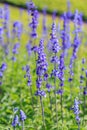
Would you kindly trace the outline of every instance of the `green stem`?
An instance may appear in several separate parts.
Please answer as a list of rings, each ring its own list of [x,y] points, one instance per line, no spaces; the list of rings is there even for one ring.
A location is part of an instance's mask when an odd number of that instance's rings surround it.
[[[63,95],[61,93],[61,102],[60,100],[61,104],[61,114],[62,124],[63,122],[63,102],[62,98],[63,100]]]
[[[57,104],[56,91],[56,77],[54,75],[54,88],[55,86],[54,90],[55,102],[55,107],[56,117],[56,121],[58,127],[58,119],[57,108]],[[54,70],[56,70],[56,62],[54,65]],[[55,56],[56,58],[56,54],[55,52]]]
[[[33,103],[34,105],[33,100],[32,88],[30,84],[30,91],[32,102],[32,108],[34,108]]]
[[[14,125],[14,130],[16,130],[16,127]]]
[[[42,119],[44,130],[45,130],[45,125],[44,112],[44,108],[42,98],[42,96],[40,96],[40,101],[42,114]]]
[[[78,130],[80,130],[80,123],[78,123]]]
[[[22,130],[24,130],[24,121],[22,121]]]
[[[49,95],[50,105],[50,109],[52,113],[52,108],[51,97],[50,93],[49,91]]]
[[[86,103],[85,94],[83,94],[83,100],[84,104],[83,109],[83,113],[85,116],[85,110],[86,105],[85,101]],[[83,117],[83,123],[84,121],[84,115]],[[84,88],[84,93],[85,91],[85,86]]]

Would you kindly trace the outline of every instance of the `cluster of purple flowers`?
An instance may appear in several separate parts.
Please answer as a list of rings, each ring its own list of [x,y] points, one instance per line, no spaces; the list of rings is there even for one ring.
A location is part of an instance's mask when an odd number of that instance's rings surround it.
[[[37,32],[36,32],[38,24],[38,19],[39,15],[38,11],[32,2],[30,2],[29,7],[30,13],[31,11],[32,20],[30,24],[29,25],[32,31],[31,32],[30,36],[34,39],[38,38],[37,37]]]
[[[30,2],[26,2],[26,4],[28,11],[29,14],[32,14],[33,10],[37,8],[36,7],[35,5],[31,0]]]
[[[73,33],[74,37],[73,44],[71,44],[70,29],[70,21],[72,18],[72,14],[70,10],[70,2],[68,2],[68,11],[66,12],[62,15],[63,21],[63,30],[61,30],[59,25],[58,35],[57,33],[57,29],[55,21],[56,15],[56,11],[53,12],[53,17],[52,15],[53,21],[51,29],[50,38],[48,41],[48,38],[48,29],[46,25],[46,9],[43,10],[43,17],[42,38],[40,41],[39,45],[35,45],[35,41],[36,43],[38,41],[37,36],[38,38],[37,32],[39,13],[36,7],[32,1],[26,3],[28,9],[29,19],[29,35],[28,44],[26,45],[26,49],[28,53],[29,57],[31,54],[33,50],[35,54],[35,59],[36,67],[34,72],[36,73],[36,79],[34,78],[37,87],[35,92],[32,86],[33,82],[31,78],[30,70],[30,66],[28,65],[27,65],[22,68],[25,72],[24,78],[27,80],[27,84],[28,88],[30,88],[29,92],[31,93],[32,104],[32,108],[36,108],[33,105],[35,101],[33,97],[35,96],[39,96],[41,105],[43,122],[43,126],[45,126],[44,113],[43,97],[46,97],[46,91],[45,91],[47,88],[48,95],[51,111],[53,114],[54,119],[53,120],[53,124],[56,120],[56,126],[60,125],[60,121],[58,125],[58,121],[61,117],[62,123],[63,121],[63,106],[64,108],[63,101],[63,95],[64,91],[63,87],[65,86],[65,76],[66,64],[69,64],[65,61],[66,59],[66,52],[69,52],[69,49],[72,49],[72,54],[70,58],[70,62],[68,67],[70,75],[69,82],[72,82],[74,75],[74,64],[77,57],[77,53],[80,45],[81,43],[81,39],[80,35],[82,30],[82,14],[80,13],[76,10],[75,14],[74,15],[74,21],[73,19],[75,29]],[[4,25],[0,28],[0,37],[1,51],[3,51],[7,52],[7,49],[11,50],[11,60],[16,61],[16,57],[18,53],[20,55],[18,50],[20,46],[21,39],[22,33],[24,29],[22,23],[18,21],[13,22],[12,39],[14,43],[9,46],[8,46],[10,42],[9,25],[10,21],[9,23],[10,18],[9,9],[7,5],[5,5],[4,10],[0,7],[0,20],[5,22],[0,23]],[[22,121],[22,125],[26,119],[26,115],[23,110],[20,110],[20,113],[16,113],[19,112],[16,108],[15,110],[14,117],[12,123],[12,125],[15,129]],[[85,97],[87,94],[87,70],[83,69],[85,68],[83,66],[82,71],[83,72],[85,72],[85,77],[81,72],[80,78],[80,85],[82,85],[83,81],[86,81],[86,86],[84,87],[82,92],[84,97],[84,107],[86,102]],[[79,110],[79,106],[80,102],[76,98],[74,101],[74,106],[72,109],[74,112],[76,120],[77,123],[80,124],[80,119],[79,114],[80,114]],[[46,42],[49,41],[49,52],[50,58],[50,63],[53,67],[53,70],[50,65],[49,71],[48,69],[48,64],[45,52],[45,48],[44,41],[43,39],[47,40]],[[0,86],[2,83],[3,74],[7,67],[6,63],[3,63],[0,67]],[[82,62],[82,64],[85,64],[85,60],[83,57]],[[57,111],[58,104],[60,103],[59,109]],[[7,57],[6,61],[8,61],[9,57]],[[50,73],[49,73],[51,69],[52,69],[51,75]],[[57,112],[61,111],[61,113],[60,114]],[[3,38],[5,34],[6,38]],[[25,62],[28,62],[25,58]],[[33,43],[34,42],[34,46],[32,45]],[[66,95],[64,95],[65,99]],[[33,112],[35,113],[34,109]],[[48,82],[51,81],[51,83]],[[32,94],[35,93],[35,95]],[[59,35],[60,37],[57,36]],[[25,56],[26,57],[26,53]]]
[[[24,67],[23,68],[24,71],[25,69],[26,73],[24,77],[27,78],[27,85],[30,86],[32,85],[31,77],[30,72],[30,67],[31,66],[27,65]]]
[[[44,52],[44,47],[43,42],[45,41],[41,40],[40,39],[40,43],[38,49],[38,53],[37,51],[38,55],[38,58],[36,64],[36,70],[37,78],[36,83],[37,89],[38,89],[36,93],[38,94],[38,93],[42,94],[42,96],[45,96],[46,95],[44,91],[42,93],[42,90],[40,90],[42,84],[43,78],[43,77],[46,73],[47,72],[47,68],[48,64],[46,60],[46,56]],[[41,91],[41,92],[40,93],[40,91]],[[44,95],[43,94],[44,92]]]
[[[86,87],[84,87],[84,89],[83,94],[86,95],[87,95],[87,70],[85,70],[85,74],[86,80]]]
[[[52,85],[48,83],[47,82],[46,87],[49,93],[51,91]]]
[[[59,59],[60,62],[58,67],[59,69],[58,77],[60,81],[60,88],[61,86],[60,90],[57,91],[58,94],[63,94],[63,88],[62,88],[64,85],[64,72],[65,68],[64,61],[64,54],[63,52],[60,56],[60,61]]]
[[[7,67],[6,63],[2,63],[2,65],[0,67],[0,79],[4,78],[3,77],[3,74]],[[2,81],[0,81],[0,85],[2,85]]]
[[[0,20],[2,20],[4,15],[4,11],[3,8],[0,7]]]
[[[18,50],[20,46],[20,45],[21,44],[18,43],[14,44],[14,46],[12,50],[13,56],[12,55],[12,59],[15,63],[16,59],[15,55],[18,54]]]
[[[76,117],[76,120],[79,125],[80,123],[80,119],[79,115],[80,111],[79,110],[79,106],[80,102],[76,99],[74,101],[74,107],[71,109],[73,110]]]
[[[73,70],[73,66],[74,62],[77,57],[78,48],[79,48],[81,41],[79,36],[80,30],[81,32],[80,27],[81,22],[80,19],[80,15],[76,9],[74,20],[75,29],[74,33],[75,32],[74,42],[72,46],[73,47],[73,51],[70,61],[70,66],[69,64],[70,72],[70,76],[69,80],[71,83],[72,79],[72,78],[74,74]]]
[[[62,41],[62,47],[63,51],[64,51],[70,47],[70,43],[69,45],[67,41],[69,40],[67,36],[69,35],[67,31],[68,24],[68,20],[67,15],[68,14],[64,13],[63,18],[63,24],[62,37],[61,35]]]
[[[12,125],[15,129],[17,125],[20,125],[20,121],[24,122],[26,120],[26,116],[23,110],[20,110],[20,119],[19,117],[16,113],[15,115],[12,122]]]
[[[27,45],[26,44],[26,49],[28,53],[29,57],[32,53],[32,41],[29,41]]]
[[[3,27],[0,27],[0,44],[3,48],[4,46],[4,41],[3,36],[4,32]]]
[[[56,66],[57,64],[58,66],[59,61],[57,55],[58,51],[59,53],[60,48],[58,40],[56,36],[56,25],[54,22],[52,25],[52,31],[50,35],[51,35],[50,41],[51,45],[49,46],[51,46],[51,50],[53,53],[54,54],[51,58],[51,63],[55,64],[54,65],[54,69],[52,71],[51,76],[55,76],[54,77],[58,76],[58,70]]]
[[[51,50],[54,54],[58,52],[59,52],[60,48],[58,40],[56,36],[56,25],[53,21],[52,27],[52,31],[50,35],[51,36],[50,40],[51,44]]]
[[[44,8],[43,11],[43,21],[42,25],[43,23],[42,28],[42,33],[43,37],[46,37],[47,33],[47,29],[46,22],[46,8]]]
[[[14,120],[13,118],[12,126],[15,127],[19,124],[19,119],[18,115],[15,115]]]
[[[13,24],[13,36],[14,34],[13,38],[14,36],[18,38],[18,40],[20,40],[22,33],[23,27],[21,22],[19,21],[15,21]]]
[[[71,11],[71,4],[69,0],[67,3],[67,12],[64,12],[62,16],[63,22],[63,29],[61,33],[62,34],[61,39],[62,37],[62,48],[66,55],[67,48],[68,50],[71,46],[71,42],[70,29],[70,22],[72,18],[73,15]]]

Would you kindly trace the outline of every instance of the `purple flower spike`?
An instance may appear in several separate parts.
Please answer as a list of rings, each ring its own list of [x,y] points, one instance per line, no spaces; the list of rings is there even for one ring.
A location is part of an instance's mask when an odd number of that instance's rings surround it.
[[[12,125],[14,127],[18,126],[16,125],[19,124],[19,119],[18,115],[16,115],[13,120]]]
[[[24,110],[20,110],[20,119],[21,121],[25,121],[26,120],[26,116],[24,112],[22,111]]]
[[[76,117],[76,120],[78,124],[80,123],[80,119],[79,114],[80,113],[79,110],[79,106],[80,102],[76,99],[74,101],[74,107],[71,109],[73,110]]]

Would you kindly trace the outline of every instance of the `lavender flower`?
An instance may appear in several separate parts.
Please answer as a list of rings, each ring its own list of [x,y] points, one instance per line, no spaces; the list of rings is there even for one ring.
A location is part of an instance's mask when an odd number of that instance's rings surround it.
[[[32,14],[33,10],[36,8],[34,3],[31,1],[30,2],[26,2],[26,5],[28,10],[28,14]]]
[[[44,52],[44,49],[43,40],[40,40],[40,42],[38,50],[38,56],[37,63],[36,74],[39,76],[41,76],[45,74],[46,73],[48,64],[46,60],[46,56]]]
[[[58,89],[60,90],[56,91],[57,94],[62,95],[63,94],[63,90],[62,89]]]
[[[1,26],[0,28],[0,44],[3,48],[4,50],[4,39],[3,38],[4,30]]]
[[[87,70],[85,71],[86,77],[87,79]]]
[[[61,39],[62,37],[62,48],[64,52],[69,48],[70,48],[71,44],[70,46],[70,31],[69,22],[66,12],[63,14],[63,29],[61,33],[62,34]]]
[[[30,67],[31,66],[27,65],[22,69],[26,71],[26,75],[23,77],[27,78],[27,85],[30,86],[32,85],[31,77],[30,72]]]
[[[22,28],[22,23],[19,21],[15,21],[13,24],[13,33],[18,39],[19,41],[20,39],[20,38],[22,34],[23,26]]]
[[[0,69],[3,73],[6,69],[7,67],[7,64],[6,63],[2,63],[1,67],[0,68]]]
[[[58,75],[58,71],[56,67],[57,64],[58,66],[59,60],[58,62],[58,57],[56,56],[60,49],[59,43],[57,38],[56,35],[56,25],[54,22],[52,25],[52,33],[50,34],[51,36],[50,40],[51,44],[51,49],[53,50],[51,50],[53,53],[55,55],[51,57],[51,63],[55,64],[54,65],[54,69],[52,71],[51,76],[57,77],[56,76]]]
[[[37,96],[46,97],[46,95],[45,91],[41,90],[37,90],[35,94]]]
[[[32,53],[32,41],[29,41],[27,45],[26,44],[26,49],[28,53],[29,57]]]
[[[46,86],[46,87],[49,93],[51,91],[49,90],[53,87],[51,85],[47,83]]]
[[[17,50],[20,46],[20,44],[18,43],[16,43],[13,48],[12,51],[13,54],[18,54],[18,50]]]
[[[32,31],[30,35],[31,35],[32,38],[36,39],[37,38],[37,34],[36,30],[38,25],[38,19],[39,15],[38,10],[35,9],[35,11],[34,9],[31,15],[32,15],[32,21],[29,25]]]
[[[84,57],[82,60],[82,64],[85,64],[86,60]]]
[[[60,48],[59,42],[56,35],[56,24],[53,22],[53,24],[52,24],[52,31],[51,34],[50,34],[51,38],[50,38],[50,42],[51,42],[51,50],[54,55],[52,56],[51,61],[54,64],[54,67],[51,74],[51,76],[54,76],[54,85],[55,87],[54,87],[54,98],[55,98],[56,123],[58,124],[58,114],[57,114],[57,98],[56,98],[56,78],[58,76],[58,69],[57,66],[59,62],[56,61],[59,59],[57,58],[57,54],[61,48]],[[57,62],[57,63],[56,63]]]
[[[79,110],[79,106],[80,102],[76,99],[74,101],[74,107],[72,109],[74,112],[76,121],[78,125],[78,130],[80,130],[80,119],[79,115],[80,111]]]
[[[1,79],[0,80],[3,78],[3,74],[7,67],[6,63],[2,63],[1,67],[0,68],[0,77]],[[0,86],[1,84],[2,86],[2,81],[0,81]]]
[[[57,12],[58,11],[54,10],[52,16],[53,21],[55,21]]]
[[[46,22],[46,8],[44,8],[43,11],[43,18],[42,29],[42,33],[43,37],[46,37],[47,33],[47,29]]]
[[[49,76],[46,72],[44,75],[44,81],[47,81]]]
[[[26,120],[26,116],[23,110],[20,110],[20,119],[21,121],[25,121]]]
[[[20,47],[20,43],[16,43],[16,45],[15,43],[12,50],[13,56],[11,58],[12,61],[15,62],[16,62],[16,54],[18,54],[18,48]]]
[[[59,52],[60,48],[58,40],[56,36],[56,24],[54,22],[52,25],[52,33],[50,34],[51,36],[50,41],[52,45],[52,52],[55,53]]]
[[[42,120],[44,128],[45,130],[45,126],[44,113],[44,109],[42,97],[46,97],[46,94],[44,90],[41,90],[41,86],[42,84],[43,78],[47,71],[48,64],[46,60],[46,56],[44,52],[44,46],[43,41],[41,38],[39,45],[37,53],[38,53],[38,58],[36,64],[36,71],[37,77],[36,84],[37,88],[36,95],[40,96],[40,101],[42,113]]]
[[[15,128],[19,123],[19,119],[18,115],[15,115],[15,116],[12,122],[12,126]]]
[[[73,51],[70,61],[70,66],[69,64],[70,72],[70,78],[74,79],[73,78],[74,74],[73,67],[75,66],[73,66],[75,62],[76,57],[77,59],[77,54],[81,41],[79,36],[80,30],[79,32],[80,29],[78,28],[80,28],[78,23],[78,19],[79,15],[78,11],[76,10],[74,18],[74,23],[75,29],[74,33],[75,32],[74,42],[72,46],[73,47]]]
[[[0,73],[0,78],[4,77],[3,76],[3,73],[1,71]]]
[[[3,8],[0,8],[0,19],[3,19],[4,13],[4,12]]]
[[[70,19],[71,19],[73,15],[71,11],[71,5],[70,0],[68,0],[67,3],[67,18]]]

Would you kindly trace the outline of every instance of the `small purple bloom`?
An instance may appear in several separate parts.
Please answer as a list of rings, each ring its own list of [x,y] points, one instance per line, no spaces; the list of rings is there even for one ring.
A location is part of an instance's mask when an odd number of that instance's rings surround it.
[[[82,64],[85,64],[86,60],[84,57],[82,60]]]
[[[47,80],[49,76],[46,72],[44,75],[44,81],[48,81]]]
[[[87,79],[87,70],[85,71],[86,77]]]
[[[25,121],[26,120],[26,116],[23,110],[20,110],[20,119],[21,121]]]
[[[53,87],[51,85],[47,83],[46,86],[46,87],[48,90],[49,93],[51,91],[49,90]]]
[[[60,89],[55,93],[61,95],[63,94],[63,90],[61,89]]]
[[[5,71],[7,67],[6,63],[2,63],[1,67],[0,68],[3,73]]]
[[[16,57],[13,56],[11,59],[13,62],[16,62]]]
[[[35,94],[37,96],[46,97],[46,95],[45,91],[41,90],[37,90]]]
[[[3,76],[3,74],[0,70],[0,78],[4,77]]]

